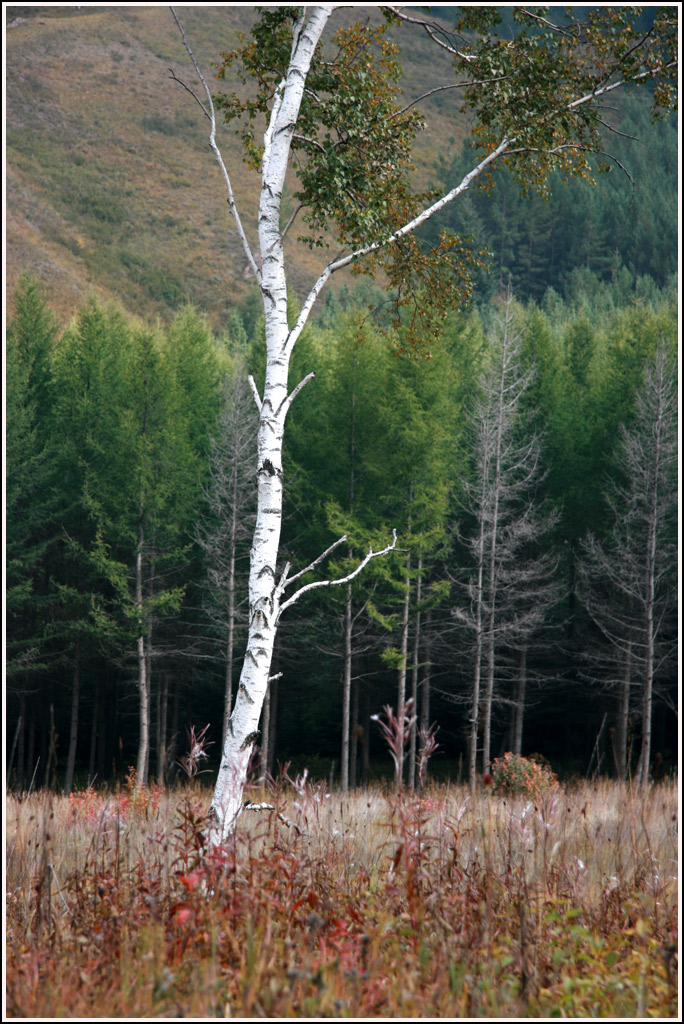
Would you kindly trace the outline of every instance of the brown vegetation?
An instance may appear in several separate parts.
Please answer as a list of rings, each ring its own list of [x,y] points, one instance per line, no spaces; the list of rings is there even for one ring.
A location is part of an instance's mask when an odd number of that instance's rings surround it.
[[[609,783],[548,792],[537,803],[483,792],[473,798],[463,787],[433,788],[424,799],[399,801],[377,789],[342,798],[302,779],[281,781],[268,796],[278,811],[244,812],[232,844],[207,854],[203,848],[205,795],[194,786],[168,794],[135,788],[132,778],[124,791],[111,796],[90,791],[65,799],[43,792],[7,802],[7,1008],[9,1017],[175,1016],[306,1017],[677,1016],[677,787],[669,782],[653,787],[646,795]]]

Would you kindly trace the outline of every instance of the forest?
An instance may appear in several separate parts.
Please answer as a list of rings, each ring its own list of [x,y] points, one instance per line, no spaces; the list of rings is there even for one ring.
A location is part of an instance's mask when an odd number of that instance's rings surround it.
[[[377,283],[353,275],[322,297],[306,327],[298,263],[286,307],[292,343],[287,404],[308,383],[290,410],[283,451],[284,509],[278,572],[283,587],[307,573],[307,593],[284,601],[251,771],[254,777],[275,776],[284,764],[349,788],[393,773],[378,716],[411,700],[406,782],[420,785],[420,751],[438,744],[429,769],[436,779],[472,782],[506,751],[532,755],[565,777],[606,775],[643,781],[675,770],[677,685],[677,123],[667,86],[611,96],[610,127],[594,115],[573,124],[595,156],[538,158],[537,139],[465,192],[419,228],[416,243],[399,245]],[[234,256],[220,321],[189,273],[186,288],[161,266],[156,235],[138,251],[127,236],[133,192],[103,185],[116,182],[117,149],[103,148],[100,164],[79,150],[72,159],[47,145],[23,91],[13,89],[12,165],[27,183],[42,150],[57,212],[81,233],[54,238],[108,285],[56,312],[41,277],[24,273],[10,295],[6,349],[7,770],[10,787],[72,788],[124,780],[172,782],[199,735],[208,779],[216,767],[236,697],[247,634],[247,565],[256,517],[256,440],[267,365],[264,284],[245,288]],[[411,209],[400,170],[422,121],[392,106],[400,71],[384,32],[403,18],[393,12],[383,28],[340,28],[340,53],[367,52],[367,74],[347,71],[349,132],[361,133],[380,96],[397,128],[360,153],[362,164],[385,147],[398,209]],[[295,138],[302,192],[284,190],[284,216],[298,196],[306,200],[310,248],[331,217],[351,248],[386,219],[388,204],[334,146],[319,167],[321,145]],[[438,124],[455,126],[421,170],[429,195],[442,193],[477,161],[477,145],[495,146],[499,128],[489,94],[482,106],[476,81],[468,101],[481,123],[470,139],[439,88],[428,93]],[[262,14],[253,30],[266,48],[239,52],[264,94],[254,105],[240,94],[215,99],[227,121],[253,118],[266,103],[271,66],[289,54],[288,13]],[[548,53],[537,15],[499,16],[519,87],[529,90],[524,61],[537,60],[539,103],[555,102],[544,61],[571,37],[555,27]],[[60,54],[66,21],[37,19],[19,7],[13,57],[28,75],[26,54],[43,35]],[[646,12],[623,26],[637,48],[668,39],[669,19]],[[428,268],[428,253],[455,256],[451,274],[406,297],[403,279]],[[148,29],[149,12],[123,29],[101,88],[114,87],[129,41]],[[146,115],[140,125],[151,146],[183,134],[176,124]],[[488,44],[488,12],[464,15],[465,31],[482,32],[482,67],[500,59]],[[340,181],[357,190],[370,211],[355,222],[333,193]],[[583,29],[599,63],[617,42],[589,16]],[[535,134],[544,122],[510,102],[511,126]],[[566,69],[578,90],[593,79],[576,54]],[[405,50],[411,81],[422,81],[427,65],[410,47]],[[78,17],[73,23],[84,46],[95,23]],[[232,41],[242,15],[229,12],[222,27]],[[322,123],[342,117],[333,89]],[[205,45],[208,26],[187,13]],[[175,27],[154,21],[158,40]],[[216,66],[220,80],[237,55]],[[245,128],[248,161],[254,136]]]
[[[677,292],[674,278],[660,286],[623,268],[618,281],[582,267],[569,273],[564,296],[548,285],[541,302],[503,290],[450,315],[440,340],[425,354],[405,347],[400,330],[367,311],[384,297],[368,283],[330,296],[298,345],[292,371],[294,381],[316,367],[306,398],[294,408],[285,453],[284,557],[301,569],[344,533],[349,540],[333,554],[333,576],[343,577],[370,545],[379,550],[397,530],[397,547],[343,588],[318,589],[284,614],[263,721],[254,777],[288,764],[350,786],[391,775],[391,763],[374,716],[397,701],[398,683],[414,701],[413,760],[417,733],[434,725],[439,747],[429,766],[435,778],[468,779],[473,678],[482,678],[487,732],[488,760],[509,750],[546,759],[561,776],[637,775],[644,738],[644,695],[651,685],[651,770],[662,775],[675,769],[677,680],[677,432],[676,387]],[[208,727],[205,768],[214,765],[236,683],[244,640],[246,573],[255,501],[253,455],[257,413],[246,377],[263,375],[263,325],[249,300],[234,309],[225,335],[215,337],[200,310],[183,306],[169,323],[142,324],[91,297],[61,331],[36,280],[25,276],[13,298],[7,338],[7,768],[10,787],[73,787],[122,780],[136,764],[146,777],[168,783],[180,774],[190,731]],[[500,482],[490,472],[496,436],[502,436]],[[647,554],[649,527],[655,528],[652,602]],[[491,544],[494,500],[499,540]],[[651,482],[656,442],[658,479]]]

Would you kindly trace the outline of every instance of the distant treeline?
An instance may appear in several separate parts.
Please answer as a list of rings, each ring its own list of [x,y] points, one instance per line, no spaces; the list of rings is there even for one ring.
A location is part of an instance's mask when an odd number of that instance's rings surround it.
[[[488,271],[477,274],[477,294],[485,299],[511,280],[518,298],[541,301],[550,287],[570,301],[600,282],[610,284],[618,306],[636,297],[650,299],[677,274],[679,257],[677,199],[678,137],[676,117],[652,123],[644,98],[625,96],[616,101],[616,109],[606,116],[618,133],[605,132],[605,154],[594,162],[594,183],[575,178],[564,184],[558,171],[551,175],[548,194],[524,196],[507,171],[497,171],[496,186],[491,192],[480,186],[446,207],[444,212],[426,228],[426,236],[434,239],[443,227],[473,238],[476,245],[489,253]],[[442,155],[436,173],[440,184],[457,182],[473,165],[468,146],[451,161]]]

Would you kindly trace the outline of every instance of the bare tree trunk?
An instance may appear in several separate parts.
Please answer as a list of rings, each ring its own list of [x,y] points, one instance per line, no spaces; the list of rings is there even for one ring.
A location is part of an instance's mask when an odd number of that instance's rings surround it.
[[[352,710],[351,714],[352,728],[350,754],[350,763],[349,776],[350,788],[355,789],[357,785],[357,772],[359,739],[364,733],[359,721],[359,682],[358,677],[352,679]]]
[[[175,776],[177,766],[179,726],[180,692],[181,684],[179,675],[176,674],[173,690],[171,728],[167,754],[169,767],[169,781],[172,781]]]
[[[401,789],[403,777],[404,746],[403,741],[403,727],[405,716],[409,621],[410,609],[410,576],[411,560],[410,552],[407,556],[406,567],[407,573],[404,583],[405,590],[402,609],[400,653],[400,664],[398,682],[397,719],[400,724],[400,734],[398,740],[398,755],[396,771],[396,780],[397,790]]]
[[[482,631],[481,618],[482,608],[481,599],[482,577],[482,567],[480,566],[478,573],[478,594],[476,606],[475,639],[474,668],[470,722],[469,745],[469,785],[472,792],[477,788],[477,745],[479,726],[480,695],[482,657]]]
[[[19,700],[19,720],[20,724],[18,738],[17,758],[16,781],[17,792],[21,794],[24,789],[24,784],[26,760],[25,742],[26,732],[26,694],[21,692]],[[33,723],[33,716],[31,720]]]
[[[98,734],[98,722],[101,684],[98,675],[95,681],[94,700],[92,714],[89,757],[88,768],[88,784],[90,787],[93,783],[95,774],[96,753]]]
[[[346,794],[349,788],[350,756],[352,661],[353,656],[352,641],[353,618],[352,613],[352,586],[350,582],[347,587],[345,606],[344,631],[342,731],[341,746],[341,791]],[[356,413],[355,377],[351,395],[350,434],[349,439],[349,485],[348,506],[350,514],[354,512],[355,496]],[[353,356],[353,366],[356,371],[356,352]]]
[[[364,722],[362,738],[362,759],[361,780],[362,784],[367,784],[369,778],[370,766],[370,701],[369,692],[366,688],[364,692],[364,709],[363,718]]]
[[[527,655],[528,651],[526,643],[521,649],[519,655],[519,669],[516,698],[514,710],[514,725],[512,751],[515,754],[520,755],[522,750],[522,739],[526,694],[527,672]]]
[[[622,604],[604,614],[602,610],[592,612],[612,644],[638,662],[641,681],[641,715],[642,741],[636,776],[636,783],[645,788],[649,783],[650,775],[653,690],[657,659],[656,646],[665,616],[671,607],[672,580],[676,578],[677,554],[673,539],[677,510],[676,468],[677,464],[677,408],[676,377],[665,348],[661,346],[646,373],[642,391],[637,394],[637,413],[633,426],[623,431],[620,449],[621,469],[628,483],[609,494],[614,520],[611,547],[605,550],[591,537],[586,546],[589,563],[583,574],[604,580],[620,596]],[[675,644],[667,642],[663,652],[671,652]],[[625,665],[625,679],[631,676],[631,665]],[[623,702],[628,699],[628,686],[624,683]]]
[[[483,732],[482,771],[487,774],[490,769],[491,747],[491,718],[495,670],[495,631],[496,613],[498,536],[502,449],[505,411],[506,375],[509,335],[509,298],[507,302],[504,323],[500,370],[496,398],[496,418],[493,477],[491,484],[491,515],[487,575],[487,597],[489,608],[486,643],[487,653],[487,672],[483,711]]]
[[[413,653],[411,697],[413,701],[414,716],[410,731],[409,750],[409,770],[408,785],[411,790],[415,789],[416,781],[417,746],[418,716],[418,690],[419,658],[421,639],[421,621],[420,604],[422,592],[422,556],[418,557],[418,574],[416,582],[416,604],[418,609],[416,613]]]
[[[80,639],[77,635],[75,642],[72,681],[72,694],[70,724],[70,737],[64,786],[64,793],[68,796],[72,792],[74,774],[78,732],[80,689]]]
[[[659,445],[655,450],[656,462],[653,470],[654,483],[650,511],[647,541],[647,584],[645,608],[645,627],[646,651],[644,673],[642,708],[642,744],[638,772],[638,781],[642,787],[648,786],[650,778],[652,723],[653,686],[655,652],[655,634],[656,628],[654,620],[656,581],[656,560],[658,509],[658,462],[660,454]],[[655,426],[657,432],[662,428],[660,417]]]
[[[628,639],[626,648],[623,654],[623,668],[618,701],[617,727],[615,731],[613,745],[616,771],[618,779],[624,782],[627,777],[627,756],[631,681],[632,669],[632,642]]]
[[[342,722],[341,763],[341,791],[346,794],[349,788],[350,720],[352,669],[352,585],[348,583],[345,606],[344,635],[343,697]]]
[[[426,739],[430,725],[431,670],[431,648],[429,622],[430,616],[428,611],[428,625],[427,638],[425,644],[425,662],[423,676],[421,683],[421,696],[420,727],[422,735]],[[428,758],[421,756],[419,760],[420,770],[418,783],[420,790],[424,790],[427,782]],[[424,750],[421,743],[421,755]]]
[[[143,564],[144,530],[141,511],[136,559],[135,575],[136,597],[136,607],[138,611],[138,630],[137,647],[138,669],[139,719],[139,741],[136,768],[136,784],[139,788],[146,784],[149,753],[150,720],[149,693],[147,674],[147,667],[148,663],[143,626]]]
[[[157,781],[162,785],[168,781],[168,752],[167,748],[168,738],[168,711],[169,695],[168,676],[166,672],[158,672],[157,697]]]

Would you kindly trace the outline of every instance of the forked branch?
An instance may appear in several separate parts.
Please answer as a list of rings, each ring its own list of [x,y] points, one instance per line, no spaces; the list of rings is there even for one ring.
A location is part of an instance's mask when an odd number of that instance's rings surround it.
[[[286,609],[295,603],[305,593],[318,588],[344,585],[350,582],[358,575],[372,559],[386,555],[396,547],[397,539],[397,534],[394,528],[392,543],[376,553],[370,546],[368,553],[355,569],[345,577],[334,580],[325,580],[313,582],[302,587],[280,606],[278,617]],[[281,593],[286,587],[311,571],[324,560],[338,547],[348,540],[346,535],[339,539],[322,554],[303,570],[288,580],[289,562],[286,567],[278,587]]]

